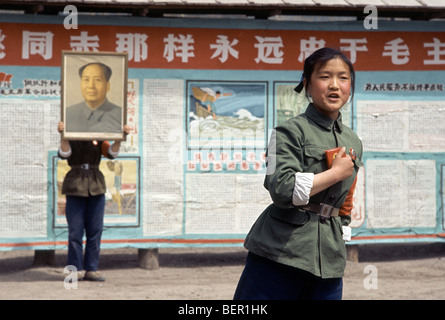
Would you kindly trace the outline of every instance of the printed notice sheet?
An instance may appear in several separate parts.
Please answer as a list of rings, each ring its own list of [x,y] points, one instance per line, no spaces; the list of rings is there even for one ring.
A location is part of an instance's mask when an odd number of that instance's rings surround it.
[[[445,101],[396,101],[389,100],[387,101],[357,101],[357,132],[363,143],[365,151],[419,152],[440,152],[445,151]]]
[[[159,235],[176,235],[182,233],[183,209],[183,159],[182,152],[184,135],[182,130],[184,121],[183,90],[184,85],[182,80],[145,79],[144,84],[143,101],[144,105],[143,112],[143,132],[144,150],[143,171],[144,235],[150,236]]]
[[[186,175],[186,233],[214,234],[247,233],[256,219],[261,213],[271,202],[270,197],[267,191],[263,186],[264,174],[192,174]]]
[[[369,160],[367,163],[367,170],[366,174],[367,186],[366,196],[367,200],[367,229],[378,228],[417,227],[434,227],[436,223],[436,174],[435,161],[431,160]]]
[[[0,131],[1,137],[0,141],[1,159],[0,174],[2,181],[0,188],[2,213],[0,217],[0,235],[6,238],[40,236],[46,236],[47,224],[47,152],[47,148],[57,146],[60,138],[57,132],[57,122],[60,116],[58,101],[42,101],[17,99],[0,101]]]

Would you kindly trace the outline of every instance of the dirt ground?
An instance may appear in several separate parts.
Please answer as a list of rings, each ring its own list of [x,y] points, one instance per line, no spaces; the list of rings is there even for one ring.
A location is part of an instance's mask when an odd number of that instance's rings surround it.
[[[56,251],[56,264],[52,266],[33,266],[34,251],[27,250],[9,251],[0,251],[0,300],[42,299],[72,300],[87,299],[109,300],[113,299],[186,300],[231,300],[245,261],[246,251],[242,248],[179,248],[159,249],[159,260],[160,268],[156,270],[147,270],[138,267],[138,250],[133,248],[102,249],[100,270],[107,280],[102,283],[82,281],[78,283],[78,289],[67,290],[64,286],[66,251]],[[359,262],[348,261],[344,281],[344,300],[404,300],[445,299],[445,244],[441,243],[418,244],[376,244],[359,246]]]

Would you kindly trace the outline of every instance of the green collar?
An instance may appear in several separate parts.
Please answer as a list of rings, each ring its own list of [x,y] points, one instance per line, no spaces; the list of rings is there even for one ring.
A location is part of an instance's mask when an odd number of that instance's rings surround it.
[[[321,127],[326,129],[327,130],[332,131],[335,124],[338,128],[338,131],[341,132],[343,131],[342,116],[340,111],[337,120],[333,120],[329,117],[323,114],[315,108],[315,106],[311,103],[310,103],[307,108],[305,112],[305,115]]]

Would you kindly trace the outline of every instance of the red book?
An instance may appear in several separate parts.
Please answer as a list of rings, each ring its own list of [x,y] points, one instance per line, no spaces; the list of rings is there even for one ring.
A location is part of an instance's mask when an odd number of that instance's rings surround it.
[[[329,170],[330,167],[331,168],[333,160],[336,156],[339,151],[340,151],[342,147],[337,147],[332,149],[326,150],[325,151],[326,158],[326,162]],[[342,156],[344,157],[347,155],[345,154]]]
[[[357,175],[351,187],[343,204],[340,209],[339,215],[344,216],[351,214],[351,213],[353,206],[353,197],[357,180]],[[338,148],[328,149],[330,150],[325,150],[326,160],[328,167],[328,169],[331,168],[333,160],[341,149],[343,147],[336,147]],[[352,147],[349,151],[350,155],[355,159],[355,153]],[[342,157],[346,157],[346,153],[344,153]]]

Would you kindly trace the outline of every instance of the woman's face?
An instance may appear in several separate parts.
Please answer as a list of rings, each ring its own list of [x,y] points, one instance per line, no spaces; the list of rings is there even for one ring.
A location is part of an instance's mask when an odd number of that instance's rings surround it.
[[[351,85],[351,75],[349,67],[341,58],[334,58],[325,63],[325,65],[315,69],[311,76],[308,92],[312,98],[314,106],[323,114],[335,120],[338,118],[339,111],[348,100],[350,95]]]

